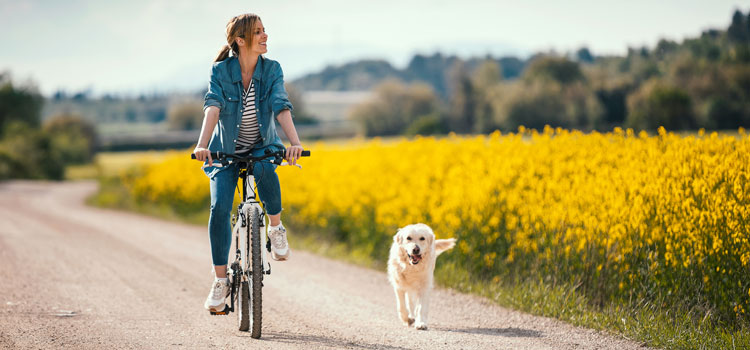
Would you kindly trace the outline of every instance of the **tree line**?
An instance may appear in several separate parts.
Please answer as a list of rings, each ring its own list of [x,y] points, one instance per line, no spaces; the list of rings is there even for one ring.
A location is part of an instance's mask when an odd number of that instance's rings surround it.
[[[196,130],[201,128],[203,116],[202,105],[203,92],[190,95],[173,96],[164,94],[142,95],[135,97],[127,97],[108,95],[92,98],[87,90],[71,94],[61,91],[56,92],[49,98],[44,98],[32,81],[21,84],[13,81],[10,71],[0,72],[0,180],[16,178],[45,179],[63,179],[66,165],[86,164],[92,162],[96,153],[100,148],[100,134],[98,126],[109,123],[157,124],[164,123],[167,130]],[[307,113],[299,91],[288,84],[288,92],[295,106],[295,121],[299,124],[308,124],[318,122]]]
[[[587,130],[609,130],[617,126],[643,130],[656,130],[660,125],[670,130],[692,130],[701,128],[717,131],[750,126],[750,15],[736,11],[727,30],[706,30],[699,37],[687,39],[680,43],[662,38],[655,47],[630,48],[625,56],[595,56],[585,47],[571,54],[539,53],[525,61],[491,57],[467,60],[439,55],[415,57],[404,72],[383,74],[384,79],[375,84],[375,97],[355,108],[350,115],[360,124],[366,135],[428,134],[453,132],[466,133],[484,133],[496,130],[515,130],[520,126],[541,129],[546,125]]]

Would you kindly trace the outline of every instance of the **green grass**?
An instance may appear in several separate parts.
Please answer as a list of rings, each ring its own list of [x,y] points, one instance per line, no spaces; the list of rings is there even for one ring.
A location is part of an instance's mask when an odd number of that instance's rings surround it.
[[[99,179],[100,186],[99,191],[87,199],[86,203],[92,206],[130,211],[175,222],[188,223],[198,225],[205,225],[208,221],[208,210],[204,211],[191,213],[182,213],[167,205],[136,201],[129,195],[128,190],[122,183],[118,177],[103,177]]]
[[[100,170],[97,165],[92,163],[92,164],[77,165],[73,165],[67,166],[65,170],[64,179],[69,180],[82,180],[95,179],[99,178]]]
[[[688,309],[669,310],[659,307],[658,303],[641,303],[637,302],[605,305],[604,307],[597,307],[581,293],[571,286],[563,285],[553,286],[541,280],[530,280],[517,283],[508,283],[504,281],[476,281],[458,266],[438,263],[435,274],[437,284],[468,293],[480,295],[494,301],[500,305],[537,315],[555,318],[579,326],[609,332],[651,347],[670,349],[750,349],[750,329],[727,329],[707,321],[708,315],[695,313]]]
[[[137,201],[131,197],[127,188],[122,184],[121,176],[138,164],[143,164],[160,161],[168,151],[137,151],[133,152],[104,152],[97,154],[94,163],[90,164],[72,166],[66,167],[65,180],[97,179],[100,186],[97,193],[87,199],[87,204],[99,207],[125,210],[177,222],[184,222],[204,225],[208,220],[208,212],[186,213],[179,212],[170,206]]]
[[[97,125],[98,131],[102,136],[106,136],[127,134],[149,135],[155,131],[162,131],[167,130],[167,123],[133,122],[110,122],[108,123],[102,123]]]
[[[161,161],[169,151],[134,151],[132,152],[101,152],[96,155],[94,161],[89,164],[67,166],[65,170],[65,180],[98,179],[102,177],[109,178],[119,176],[130,169],[137,164]]]

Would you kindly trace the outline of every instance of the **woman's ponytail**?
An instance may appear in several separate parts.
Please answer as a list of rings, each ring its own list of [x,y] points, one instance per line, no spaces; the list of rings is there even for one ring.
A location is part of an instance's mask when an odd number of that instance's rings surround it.
[[[215,62],[219,62],[224,60],[228,58],[229,54],[229,53],[231,49],[229,45],[224,45],[220,50],[214,61]]]

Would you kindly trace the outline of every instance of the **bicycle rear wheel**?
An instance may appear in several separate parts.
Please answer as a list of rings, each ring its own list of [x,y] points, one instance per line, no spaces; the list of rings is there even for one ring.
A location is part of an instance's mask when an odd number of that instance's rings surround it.
[[[261,233],[260,229],[261,219],[258,207],[251,210],[249,221],[250,223],[248,232],[250,245],[248,255],[251,259],[251,267],[249,270],[249,284],[251,316],[251,337],[257,339],[261,337],[262,314],[262,284],[263,274],[261,242]]]

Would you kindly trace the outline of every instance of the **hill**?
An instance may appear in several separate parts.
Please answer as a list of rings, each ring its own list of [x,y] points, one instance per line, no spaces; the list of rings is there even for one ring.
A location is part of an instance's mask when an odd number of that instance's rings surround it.
[[[389,62],[381,60],[362,60],[341,65],[326,67],[323,71],[309,74],[291,82],[299,88],[306,91],[323,90],[343,91],[352,90],[370,90],[385,80],[395,78],[407,82],[423,82],[427,83],[444,98],[450,94],[450,75],[456,64],[460,62],[469,70],[473,70],[486,60],[493,60],[501,67],[503,79],[514,79],[520,76],[528,61],[514,57],[504,57],[500,58],[486,57],[472,58],[464,61],[456,56],[446,56],[440,53],[429,55],[416,54],[404,69],[398,69],[392,66]]]

